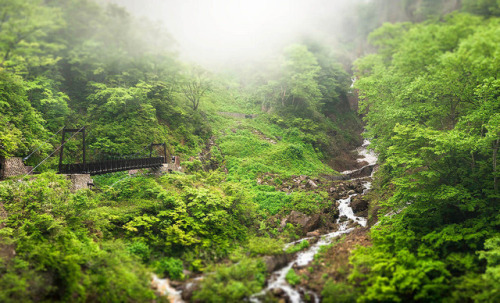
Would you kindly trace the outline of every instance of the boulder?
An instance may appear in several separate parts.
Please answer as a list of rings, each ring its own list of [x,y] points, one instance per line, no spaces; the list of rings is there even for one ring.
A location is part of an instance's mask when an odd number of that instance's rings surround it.
[[[309,232],[305,235],[308,237],[318,237],[320,236],[320,232],[318,230],[314,230],[316,231]]]
[[[355,188],[356,193],[361,194],[364,192],[364,186],[360,183],[358,183]]]
[[[293,224],[299,224],[303,226],[307,223],[308,219],[308,216],[300,212],[293,210],[287,218],[287,221]]]
[[[296,225],[301,225],[302,227],[303,233],[306,233],[315,229],[319,226],[320,222],[320,215],[316,214],[309,216],[297,211],[292,211],[288,217],[287,218],[286,222]]]
[[[286,254],[285,253],[281,254],[268,256],[263,257],[263,260],[266,265],[266,268],[269,273],[271,273],[279,269],[284,267],[290,262],[294,259],[292,254]]]
[[[181,295],[182,299],[186,301],[187,302],[191,302],[195,291],[199,290],[200,286],[201,279],[199,278],[195,278],[187,281],[182,286],[181,291],[182,291]]]
[[[346,178],[349,179],[359,178],[366,177],[370,176],[374,169],[374,166],[376,165],[367,165],[359,169],[353,171],[345,175]]]
[[[312,180],[308,180],[308,185],[312,188],[318,188],[318,185]]]
[[[353,210],[354,213],[357,214],[365,211],[368,210],[368,204],[369,204],[367,200],[362,197],[364,196],[358,195],[353,197],[352,197],[350,205]]]
[[[281,233],[286,226],[287,222],[287,217],[283,218],[282,218],[280,222],[279,232],[280,231]]]

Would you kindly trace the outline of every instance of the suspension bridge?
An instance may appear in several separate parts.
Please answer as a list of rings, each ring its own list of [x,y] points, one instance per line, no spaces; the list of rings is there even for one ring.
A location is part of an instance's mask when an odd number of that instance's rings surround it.
[[[68,128],[64,127],[56,133],[53,137],[62,131],[62,135],[61,144],[46,157],[35,166],[28,170],[28,174],[33,173],[40,165],[59,151],[59,156],[58,173],[63,174],[82,174],[97,175],[123,171],[148,168],[153,169],[157,169],[168,163],[166,143],[151,143],[134,155],[126,155],[121,158],[116,159],[107,159],[96,161],[87,162],[86,128],[84,126],[80,128]],[[78,134],[82,134],[81,154],[82,156],[81,161],[72,160],[78,163],[65,163],[64,158],[65,145]],[[179,158],[174,156],[170,158],[173,164],[179,165]],[[40,146],[23,160],[26,160],[42,146]],[[71,134],[70,139],[66,139],[67,134]],[[149,152],[149,155],[144,155],[145,152]],[[162,149],[158,154],[158,148]]]

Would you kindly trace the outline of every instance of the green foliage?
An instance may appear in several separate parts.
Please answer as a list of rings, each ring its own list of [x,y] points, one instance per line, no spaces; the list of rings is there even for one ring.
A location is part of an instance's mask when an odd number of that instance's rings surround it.
[[[55,64],[59,59],[54,51],[61,49],[61,45],[53,42],[49,35],[54,33],[60,28],[64,21],[61,17],[60,9],[45,5],[40,0],[2,0],[2,25],[0,29],[0,67],[22,73],[28,73],[30,69],[41,67],[49,67]]]
[[[138,261],[127,252],[127,248],[121,241],[101,240],[102,233],[99,229],[98,219],[91,211],[95,206],[84,193],[73,195],[69,193],[68,182],[64,177],[53,174],[41,174],[34,179],[21,182],[2,182],[0,189],[0,197],[8,214],[3,233],[1,245],[15,243],[16,256],[2,260],[0,268],[0,297],[3,302],[32,301],[67,301],[71,300],[86,301],[141,301],[154,299],[155,295],[150,289],[148,272]]]
[[[181,280],[184,278],[183,269],[183,264],[182,260],[174,258],[168,257],[160,259],[157,263],[156,268],[156,272],[159,274],[166,275],[172,279],[177,280]]]
[[[485,247],[486,251],[480,251],[480,258],[486,260],[488,264],[485,272],[483,275],[483,282],[489,285],[483,289],[481,294],[477,295],[476,300],[481,301],[494,302],[500,299],[500,237],[495,237],[489,239],[485,241]]]
[[[27,98],[26,92],[23,86],[24,84],[21,78],[10,74],[4,71],[0,71],[0,128],[3,130],[0,134],[0,157],[9,157],[26,153],[29,148],[36,144],[41,143],[41,140],[47,135],[47,131],[42,127],[42,120],[39,113],[31,106]]]
[[[383,181],[381,191],[390,188],[392,195],[380,204],[383,214],[391,212],[391,216],[384,216],[377,227],[372,228],[373,247],[357,249],[351,261],[355,266],[349,281],[360,287],[362,293],[357,300],[361,302],[374,301],[494,301],[495,291],[488,293],[480,286],[487,272],[477,253],[492,243],[498,227],[498,183],[496,161],[500,130],[498,119],[500,100],[497,79],[499,67],[495,54],[499,52],[498,19],[486,19],[466,14],[452,14],[445,17],[443,22],[431,22],[416,24],[385,25],[371,35],[372,42],[379,47],[379,52],[357,61],[359,79],[356,84],[360,90],[361,111],[366,113],[367,136],[373,137],[372,144],[379,153],[379,160],[383,161],[380,177]],[[487,258],[484,253],[480,253],[481,258]]]
[[[55,132],[64,125],[72,127],[86,125],[90,135],[86,138],[95,160],[135,154],[152,141],[162,142],[169,141],[178,148],[177,153],[195,154],[202,141],[210,136],[210,130],[205,117],[189,108],[179,90],[174,89],[182,68],[171,51],[172,41],[168,33],[145,21],[135,20],[123,9],[115,5],[101,7],[93,1],[56,1],[23,0],[19,1],[3,0],[2,11],[0,50],[0,85],[3,89],[0,126],[7,131],[1,133],[1,156],[26,155],[49,137],[48,131]],[[67,160],[72,161],[79,156],[74,141],[66,145]],[[45,146],[34,156],[38,158],[57,146],[57,139]]]
[[[192,173],[197,172],[202,170],[202,165],[201,161],[197,160],[192,160],[194,161],[186,161],[182,162],[182,165],[187,173]]]
[[[318,159],[318,153],[312,145],[304,138],[294,135],[289,135],[287,130],[283,127],[273,125],[269,123],[268,116],[257,117],[257,119],[245,120],[243,125],[226,135],[218,138],[217,142],[221,152],[224,155],[225,163],[229,173],[229,178],[234,179],[245,179],[256,180],[261,174],[268,173],[277,173],[286,177],[301,174],[317,175],[321,173],[333,173],[332,170]],[[283,140],[277,140],[278,137]]]
[[[222,180],[220,173],[203,175],[194,175],[170,174],[157,179],[150,177],[137,177],[116,183],[113,190],[102,195],[100,216],[113,222],[107,229],[114,235],[118,235],[134,242],[141,242],[151,249],[151,258],[158,254],[181,258],[188,264],[196,263],[192,266],[197,270],[203,267],[212,260],[226,257],[241,242],[246,241],[248,229],[255,224],[255,205],[245,196],[241,187],[232,183],[227,183]],[[137,254],[143,255],[142,248]],[[201,183],[205,187],[198,187]]]
[[[292,254],[303,250],[309,247],[310,245],[308,240],[304,240],[300,242],[299,243],[292,246],[286,249],[286,252]]]
[[[285,277],[286,281],[291,285],[294,286],[300,283],[301,281],[301,277],[295,273],[295,271],[292,267],[287,273]]]
[[[253,259],[247,259],[236,264],[227,266],[223,265],[217,267],[214,273],[207,275],[201,282],[201,289],[194,292],[194,299],[204,302],[236,302],[240,301],[244,298],[259,292],[264,285],[266,277],[266,269],[265,265],[262,261]]]
[[[271,215],[274,215],[281,211],[284,208],[288,208],[291,202],[292,198],[284,193],[282,192],[258,192],[255,198],[256,203],[258,203],[259,207],[263,209]]]
[[[243,246],[242,255],[278,254],[282,252],[282,240],[268,239],[267,234],[278,236],[277,224],[268,219],[274,215],[280,216],[294,209],[310,214],[325,208],[327,197],[325,193],[286,193],[274,190],[274,185],[256,184],[256,180],[269,173],[277,173],[275,184],[282,184],[291,176],[305,174],[313,176],[336,173],[326,162],[328,156],[335,155],[358,141],[359,118],[348,108],[346,94],[351,81],[330,49],[311,42],[286,48],[277,68],[247,86],[239,79],[226,79],[180,63],[174,50],[175,43],[169,33],[148,21],[137,19],[117,5],[101,5],[92,0],[1,0],[0,29],[0,157],[25,156],[63,126],[74,127],[87,126],[88,161],[147,155],[144,146],[154,141],[168,143],[167,155],[181,155],[185,160],[199,155],[209,139],[217,144],[210,148],[212,164],[221,168],[207,172],[207,164],[197,160],[182,162],[189,176],[181,173],[155,178],[141,173],[131,177],[125,172],[95,177],[98,192],[82,191],[70,193],[67,179],[51,174],[36,175],[34,179],[0,185],[0,198],[9,215],[1,232],[3,245],[15,245],[17,256],[0,260],[0,301],[103,301],[112,302],[157,300],[149,286],[150,277],[145,266],[149,266],[174,279],[181,279],[184,266],[190,270],[203,271]],[[241,264],[219,269],[214,279],[209,278],[199,296],[208,300],[234,301],[260,290],[264,284],[265,266],[256,260],[242,260]],[[81,159],[79,136],[65,144],[65,158],[69,163]],[[219,110],[260,114],[258,118],[239,121],[218,115]],[[56,136],[29,160],[35,163],[59,145]],[[283,237],[297,238],[298,228],[288,224],[283,230]],[[56,162],[48,160],[47,167]],[[249,238],[253,233],[262,236]]]
[[[449,289],[448,285],[450,274],[447,270],[443,262],[415,255],[404,249],[396,252],[391,256],[373,249],[369,251],[359,249],[354,256],[354,262],[357,267],[350,277],[353,281],[357,279],[362,280],[364,284],[370,285],[361,297],[361,301],[400,301],[400,298],[415,298],[415,300],[440,300]],[[362,274],[362,268],[370,268],[370,273],[367,275]]]
[[[145,262],[149,261],[150,257],[151,251],[148,245],[145,243],[138,241],[130,244],[127,249],[129,253],[130,253],[137,256],[144,262]]]
[[[500,2],[497,0],[475,0],[477,1],[469,0],[463,0],[463,10],[467,12],[487,16],[500,16]]]
[[[356,302],[357,294],[353,286],[351,285],[340,282],[335,282],[329,279],[325,284],[321,293],[322,298],[322,302],[331,303],[335,302],[344,303],[352,303]]]
[[[275,255],[283,253],[283,248],[284,244],[282,240],[275,239],[266,237],[253,237],[249,239],[248,249],[252,256],[259,255]]]

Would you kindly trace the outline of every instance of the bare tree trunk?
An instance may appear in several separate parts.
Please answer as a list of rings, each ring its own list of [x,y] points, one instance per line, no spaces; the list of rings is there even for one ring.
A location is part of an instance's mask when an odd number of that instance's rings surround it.
[[[281,102],[283,107],[285,107],[285,103],[286,93],[287,89],[282,86],[281,87],[282,94],[281,98]]]

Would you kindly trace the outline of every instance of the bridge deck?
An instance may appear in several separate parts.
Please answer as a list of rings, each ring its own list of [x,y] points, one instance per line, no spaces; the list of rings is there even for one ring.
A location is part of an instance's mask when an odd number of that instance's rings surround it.
[[[96,175],[109,173],[130,170],[135,169],[160,167],[165,161],[165,157],[152,157],[148,158],[129,159],[111,160],[98,162],[71,164],[62,164],[59,173],[64,174],[85,174]]]

